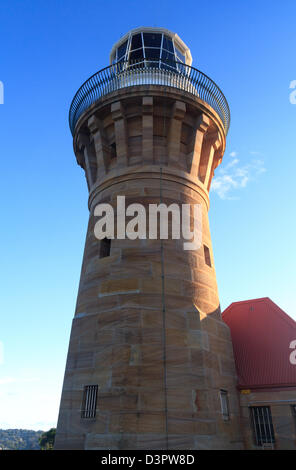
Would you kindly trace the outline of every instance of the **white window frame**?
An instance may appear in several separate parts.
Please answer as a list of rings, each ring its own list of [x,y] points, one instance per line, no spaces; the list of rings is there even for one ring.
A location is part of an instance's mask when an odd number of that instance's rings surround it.
[[[220,397],[221,409],[222,417],[224,421],[229,421],[230,419],[230,411],[229,404],[228,391],[226,390],[222,390],[221,388],[220,393]]]

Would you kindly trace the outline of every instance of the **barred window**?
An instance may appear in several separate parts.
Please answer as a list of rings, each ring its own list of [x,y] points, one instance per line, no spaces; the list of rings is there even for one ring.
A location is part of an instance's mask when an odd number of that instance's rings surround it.
[[[88,385],[84,387],[83,399],[82,404],[81,414],[81,418],[94,418],[96,415],[97,396],[98,390],[98,385]]]
[[[229,420],[230,418],[229,403],[228,396],[228,392],[225,390],[220,390],[220,396],[221,406],[222,416],[225,421]]]
[[[261,407],[250,407],[251,417],[253,429],[254,437],[254,441],[257,446],[263,446],[266,444],[272,444],[275,442],[274,431],[272,420],[271,410],[269,406],[263,406]]]

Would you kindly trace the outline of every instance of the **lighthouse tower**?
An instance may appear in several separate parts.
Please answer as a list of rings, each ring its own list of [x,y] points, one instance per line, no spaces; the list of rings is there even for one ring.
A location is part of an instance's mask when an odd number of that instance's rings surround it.
[[[89,191],[89,218],[76,309],[73,321],[59,414],[55,449],[240,449],[239,410],[232,346],[228,327],[221,318],[208,216],[210,188],[215,169],[221,163],[230,119],[228,104],[222,92],[210,78],[193,67],[190,51],[178,35],[162,28],[141,27],[129,32],[113,46],[110,56],[110,65],[89,78],[77,92],[71,105],[69,118],[77,162],[84,170]],[[163,239],[109,237],[99,240],[93,231],[98,220],[94,209],[100,204],[109,204],[114,208],[115,218],[118,214],[117,196],[125,196],[125,206],[137,203],[148,209],[149,204],[199,205],[201,209],[201,243],[197,250],[185,250],[183,240],[170,237]]]

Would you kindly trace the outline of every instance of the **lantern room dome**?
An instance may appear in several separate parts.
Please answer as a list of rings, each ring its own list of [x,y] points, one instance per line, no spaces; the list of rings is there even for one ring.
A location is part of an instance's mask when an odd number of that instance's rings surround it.
[[[98,71],[85,81],[76,93],[71,104],[69,114],[69,123],[72,134],[74,134],[76,125],[81,115],[93,104],[107,95],[125,88],[145,85],[161,86],[179,89],[205,102],[217,113],[221,120],[226,134],[228,130],[230,121],[230,113],[227,101],[219,87],[206,75],[192,66],[192,57],[188,47],[177,34],[164,28],[148,27],[141,27],[131,30],[113,45],[110,55],[110,65]]]
[[[133,63],[138,63],[147,66],[156,61],[167,65],[171,65],[172,69],[176,67],[176,63],[182,63],[190,66],[192,63],[192,57],[189,49],[177,34],[163,28],[143,27],[131,30],[113,45],[110,55],[110,64],[117,63],[123,61]]]

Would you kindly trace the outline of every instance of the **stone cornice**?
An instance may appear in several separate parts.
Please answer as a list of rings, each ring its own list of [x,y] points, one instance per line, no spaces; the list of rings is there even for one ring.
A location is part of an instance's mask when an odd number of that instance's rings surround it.
[[[208,192],[202,183],[195,178],[191,177],[189,173],[182,172],[166,166],[147,165],[147,166],[130,167],[117,171],[111,172],[101,181],[96,183],[92,188],[89,195],[88,206],[90,211],[92,209],[92,205],[95,198],[99,193],[111,187],[112,186],[126,181],[140,179],[160,179],[161,170],[162,168],[162,179],[175,182],[175,183],[180,184],[198,193],[203,199],[209,211],[209,197]]]

